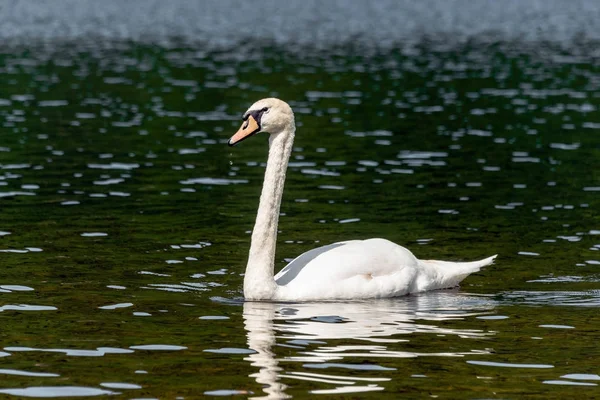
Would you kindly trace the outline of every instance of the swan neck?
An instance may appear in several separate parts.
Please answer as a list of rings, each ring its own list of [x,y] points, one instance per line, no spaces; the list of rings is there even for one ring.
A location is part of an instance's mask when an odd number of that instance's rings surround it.
[[[295,130],[293,122],[280,133],[271,135],[269,139],[269,153],[256,220],[252,235],[249,257],[244,280],[244,297],[249,300],[266,300],[274,298],[277,286],[274,280],[274,266],[279,214],[288,163],[292,148]]]

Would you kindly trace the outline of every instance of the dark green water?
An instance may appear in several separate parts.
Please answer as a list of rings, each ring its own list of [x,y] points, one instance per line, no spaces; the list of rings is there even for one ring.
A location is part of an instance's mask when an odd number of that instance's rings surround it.
[[[241,57],[235,50],[205,51],[191,45],[167,46],[117,42],[105,47],[95,43],[0,47],[0,398],[116,395],[112,398],[196,398],[213,395],[367,398],[591,398],[599,396],[600,220],[597,210],[600,205],[600,63],[594,42],[562,46],[550,43],[448,43],[428,40],[365,53],[358,47],[340,46],[324,51],[292,51],[276,44],[246,47]],[[278,269],[301,252],[339,240],[384,237],[410,248],[419,258],[466,260],[499,254],[496,264],[466,279],[460,289],[387,300],[350,303],[272,304],[242,303],[242,279],[266,158],[266,137],[258,137],[232,149],[225,144],[249,104],[267,95],[282,97],[295,109],[298,129],[284,196],[277,255]]]

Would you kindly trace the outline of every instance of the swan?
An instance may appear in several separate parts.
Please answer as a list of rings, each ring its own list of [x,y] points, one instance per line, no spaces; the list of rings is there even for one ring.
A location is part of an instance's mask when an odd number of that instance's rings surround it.
[[[276,98],[266,98],[256,102],[244,113],[241,127],[228,141],[229,146],[233,146],[261,132],[269,133],[269,154],[254,228],[252,232],[248,261],[244,277],[243,290],[245,299],[252,301],[268,300],[283,301],[353,300],[360,299],[396,297],[418,292],[455,287],[467,276],[494,262],[496,255],[478,261],[468,262],[452,262],[417,259],[409,250],[386,239],[376,238],[364,240],[352,240],[335,243],[310,250],[297,257],[274,276],[274,268],[278,222],[286,172],[295,134],[294,113],[286,102]]]

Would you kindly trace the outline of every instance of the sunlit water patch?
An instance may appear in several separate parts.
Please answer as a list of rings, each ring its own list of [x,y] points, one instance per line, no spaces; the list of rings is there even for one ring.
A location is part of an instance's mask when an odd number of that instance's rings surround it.
[[[0,285],[0,289],[6,292],[19,292],[26,291],[26,292],[30,291],[34,291],[34,289],[30,287],[21,285]]]
[[[99,357],[103,356],[107,354],[125,354],[132,353],[132,350],[117,348],[102,347],[92,350],[66,349],[43,349],[24,347],[5,347],[4,350],[15,353],[16,352],[39,352],[62,353],[68,356],[83,357]]]
[[[59,375],[54,373],[34,372],[19,370],[7,369],[0,369],[0,374],[9,375],[23,376],[36,377],[57,377],[61,375]]]
[[[35,387],[8,389],[9,388],[0,389],[0,393],[28,398],[51,398],[74,397],[85,397],[111,395],[117,395],[119,392],[90,387],[68,386],[38,386],[40,387]]]
[[[466,363],[475,365],[493,367],[507,368],[530,369],[543,369],[554,368],[554,365],[542,364],[525,364],[505,363],[501,362],[481,361],[474,361],[470,360]]]
[[[24,312],[31,311],[53,311],[57,310],[57,307],[53,306],[38,305],[22,304],[8,304],[0,306],[0,312],[7,311],[26,311]]]

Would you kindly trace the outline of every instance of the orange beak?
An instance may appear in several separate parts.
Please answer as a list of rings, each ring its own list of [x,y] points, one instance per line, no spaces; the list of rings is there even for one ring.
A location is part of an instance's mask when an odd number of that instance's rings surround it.
[[[260,130],[260,127],[255,119],[252,115],[249,115],[247,120],[243,122],[243,123],[237,132],[230,138],[228,142],[229,146],[233,146],[238,143],[256,133]]]

